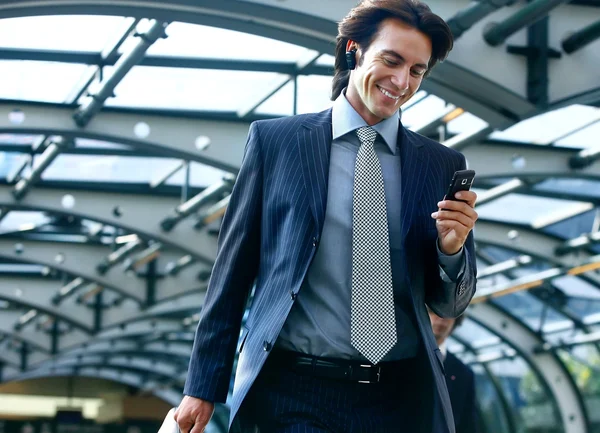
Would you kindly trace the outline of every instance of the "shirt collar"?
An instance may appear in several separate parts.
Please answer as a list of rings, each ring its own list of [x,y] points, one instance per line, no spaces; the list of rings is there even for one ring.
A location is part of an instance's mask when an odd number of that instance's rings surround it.
[[[366,121],[358,114],[345,97],[345,88],[333,104],[332,114],[333,140],[339,138],[346,134],[354,131],[359,128],[367,125]],[[400,110],[393,115],[374,125],[373,128],[383,139],[392,154],[396,154],[398,132],[399,128]]]
[[[445,340],[439,347],[439,349],[442,354],[444,360],[446,359],[447,353],[447,346]]]

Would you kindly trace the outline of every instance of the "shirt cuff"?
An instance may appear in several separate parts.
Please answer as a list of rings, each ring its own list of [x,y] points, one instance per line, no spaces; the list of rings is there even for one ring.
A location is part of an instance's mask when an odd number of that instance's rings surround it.
[[[458,278],[464,271],[465,264],[464,251],[463,247],[456,253],[452,255],[446,255],[440,250],[438,241],[436,241],[436,247],[438,255],[440,268],[440,274],[443,280],[448,281],[456,282]]]

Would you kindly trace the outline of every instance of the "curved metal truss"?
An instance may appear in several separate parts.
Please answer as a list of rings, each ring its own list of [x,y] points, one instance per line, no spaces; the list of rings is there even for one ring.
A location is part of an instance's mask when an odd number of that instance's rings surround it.
[[[37,224],[20,224],[0,235],[0,381],[67,375],[99,377],[127,384],[177,405],[179,401],[193,340],[193,334],[216,252],[219,224],[241,160],[250,120],[266,117],[255,110],[290,82],[296,87],[299,76],[329,76],[332,67],[317,63],[320,54],[332,52],[337,20],[345,11],[334,8],[310,16],[298,10],[321,10],[291,1],[279,8],[252,1],[121,1],[108,6],[95,0],[74,2],[7,0],[0,5],[0,18],[65,14],[126,15],[136,19],[102,53],[0,48],[0,58],[90,65],[92,73],[64,104],[0,99],[0,137],[13,137],[15,142],[0,140],[0,150],[21,156],[0,186],[0,224],[12,215],[37,216]],[[560,137],[549,143],[523,143],[497,139],[492,132],[573,102],[599,106],[598,90],[585,74],[580,83],[563,83],[566,89],[531,87],[519,92],[518,80],[546,79],[577,62],[567,55],[551,65],[547,60],[556,56],[544,19],[525,22],[540,13],[554,13],[559,30],[579,17],[581,32],[589,32],[589,23],[580,10],[595,9],[595,2],[573,1],[563,9],[543,11],[501,0],[473,2],[461,9],[442,0],[430,2],[449,22],[457,39],[454,57],[438,66],[422,88],[444,99],[447,108],[438,115],[412,127],[464,152],[470,166],[476,169],[481,218],[476,229],[479,281],[478,294],[468,320],[481,325],[533,367],[546,392],[558,409],[566,433],[588,431],[591,421],[576,385],[556,350],[583,344],[597,345],[600,320],[600,295],[589,295],[600,290],[600,228],[599,194],[591,190],[600,186],[600,150],[556,145]],[[239,111],[219,112],[105,107],[118,85],[135,65],[189,69],[270,72],[288,76],[271,90]],[[315,50],[311,57],[298,62],[272,62],[148,55],[146,50],[168,34],[169,23],[174,21],[229,29],[275,39]],[[139,183],[49,180],[43,175],[60,156],[133,157],[173,161],[160,177]],[[516,195],[527,200],[559,200],[566,209],[525,222],[496,216],[499,203]],[[530,317],[514,315],[503,300],[536,302],[544,306],[536,329]],[[447,124],[466,111],[478,116],[484,126],[452,135]],[[220,170],[218,179],[205,186],[192,185],[189,178],[193,163],[202,169]],[[473,62],[467,55],[469,50],[515,67],[510,75]],[[457,339],[491,377],[493,373],[479,360],[489,348],[473,341]],[[529,29],[525,47],[501,46],[518,26]],[[588,43],[578,46],[572,37],[564,47],[591,58]],[[579,182],[584,188],[549,187],[547,182]],[[574,306],[579,298],[594,305],[584,314]],[[474,31],[498,16],[503,20],[480,34]],[[169,178],[185,172],[184,181],[168,186]],[[142,18],[151,22],[142,34],[135,31]],[[141,120],[150,129],[141,135],[135,129]],[[99,146],[80,146],[81,140],[97,140]],[[210,136],[210,146],[199,145],[198,138]],[[514,56],[527,57],[527,66],[515,61]],[[599,122],[598,116],[579,130]],[[419,100],[404,111],[418,108]],[[135,39],[125,50],[125,40]],[[516,432],[515,419],[508,428]],[[555,336],[566,329],[570,335]]]

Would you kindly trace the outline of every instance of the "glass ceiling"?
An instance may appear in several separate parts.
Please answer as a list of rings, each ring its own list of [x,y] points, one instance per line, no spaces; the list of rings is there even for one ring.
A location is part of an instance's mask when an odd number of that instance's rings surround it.
[[[146,59],[159,59],[161,66],[141,64],[132,67],[120,81],[104,106],[155,113],[159,115],[186,114],[191,119],[218,114],[239,120],[280,116],[319,111],[330,106],[329,96],[333,58],[329,55],[279,41],[217,28],[174,22],[167,27],[167,39],[160,39],[147,50]],[[92,16],[47,16],[0,20],[0,99],[57,104],[72,107],[88,98],[85,85],[95,73],[95,80],[87,90],[93,93],[105,78],[115,73],[114,62],[98,67],[103,52],[128,53],[138,40],[126,31],[136,22],[133,18]],[[127,192],[151,192],[149,185],[162,174],[172,172],[162,186],[161,194],[178,196],[184,188],[188,197],[222,180],[226,172],[209,165],[166,156],[146,155],[129,145],[75,137],[73,145],[56,156],[42,174],[38,186],[81,187]],[[481,221],[503,224],[506,230],[525,228],[547,235],[566,243],[579,236],[597,234],[600,224],[598,209],[600,182],[597,165],[595,171],[583,176],[563,177],[561,173],[538,180],[527,188],[500,195],[477,208]],[[488,301],[501,310],[520,318],[523,324],[554,343],[572,337],[573,331],[588,333],[600,325],[600,294],[598,266],[586,274],[570,275],[565,271],[531,290],[525,289]],[[548,147],[600,151],[600,107],[572,105],[530,118],[501,131],[495,131],[485,140],[486,144]],[[478,116],[423,90],[403,107],[402,121],[405,126],[443,142],[457,135],[482,130],[488,124]],[[34,156],[21,173],[25,175],[40,165],[41,152],[32,152],[32,144],[41,138],[36,134],[0,133],[0,177],[6,185],[12,172],[30,155]],[[12,210],[1,214],[0,232],[3,236],[27,238],[40,229],[50,229],[54,235],[73,231],[48,212]],[[476,363],[489,352],[508,352],[510,348],[503,339],[472,320],[467,319],[450,345]],[[538,258],[479,279],[479,288],[493,289],[557,266]],[[490,267],[517,259],[523,252],[503,246],[481,243],[478,247],[479,271],[485,273]],[[512,173],[502,178],[487,179],[475,189],[480,195],[511,180]],[[600,235],[579,251],[599,254]],[[307,63],[313,68],[297,75],[289,73],[290,67]],[[123,230],[104,225],[105,233],[126,234]],[[545,292],[564,295],[564,302],[555,302]],[[138,32],[150,26],[148,20],[137,22]],[[181,66],[187,60],[199,60],[194,67]],[[519,363],[509,364],[520,371],[525,368]],[[569,337],[563,337],[565,327],[572,331]],[[544,251],[546,256],[552,256],[554,251]]]

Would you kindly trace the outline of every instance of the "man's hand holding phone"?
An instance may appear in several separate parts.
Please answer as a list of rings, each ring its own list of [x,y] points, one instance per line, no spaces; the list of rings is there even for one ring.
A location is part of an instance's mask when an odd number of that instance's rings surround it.
[[[431,215],[436,221],[436,226],[438,231],[439,247],[442,253],[448,255],[452,255],[459,252],[466,240],[468,235],[473,228],[478,216],[474,209],[477,198],[477,194],[469,190],[474,177],[474,172],[470,170],[464,170],[456,172],[448,189],[446,196],[442,201],[438,202],[438,210]]]

